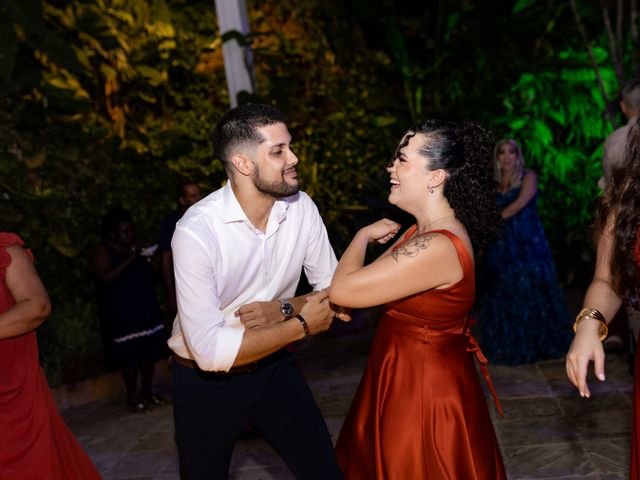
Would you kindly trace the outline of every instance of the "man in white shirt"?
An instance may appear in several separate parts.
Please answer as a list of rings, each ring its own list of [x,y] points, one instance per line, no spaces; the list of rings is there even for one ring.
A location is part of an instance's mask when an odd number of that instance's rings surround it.
[[[299,479],[343,479],[333,453],[333,446],[325,423],[291,354],[283,348],[292,342],[328,329],[334,316],[325,290],[310,296],[293,298],[303,267],[311,285],[317,290],[328,288],[337,262],[321,218],[312,200],[299,190],[296,169],[298,159],[291,150],[291,138],[281,111],[266,105],[245,105],[226,112],[215,129],[212,137],[215,154],[223,163],[228,176],[227,184],[191,207],[178,223],[172,241],[178,310],[169,344],[174,353],[173,388],[174,419],[182,480],[227,478],[230,459],[235,444],[248,422],[272,445]]]

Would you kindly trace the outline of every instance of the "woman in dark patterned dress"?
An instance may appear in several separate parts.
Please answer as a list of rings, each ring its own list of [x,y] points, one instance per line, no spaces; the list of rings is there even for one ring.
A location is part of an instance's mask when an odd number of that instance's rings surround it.
[[[155,361],[168,356],[167,332],[161,320],[152,273],[145,257],[141,255],[141,249],[134,241],[134,228],[131,214],[125,209],[114,209],[103,217],[103,243],[94,250],[90,264],[92,273],[97,283],[101,328],[107,362],[111,367],[120,369],[126,388],[129,408],[132,412],[139,413],[146,411],[148,407],[164,403],[161,398],[153,394],[151,389]],[[137,386],[138,373],[141,378],[141,390],[139,394]]]
[[[481,333],[480,344],[491,362],[513,365],[563,356],[570,341],[570,323],[563,295],[556,280],[556,270],[537,210],[537,178],[535,172],[525,168],[521,151],[515,140],[500,140],[494,150],[495,177],[498,182],[497,204],[504,221],[502,233],[485,253],[478,290],[482,293],[479,303],[480,311],[479,328]]]

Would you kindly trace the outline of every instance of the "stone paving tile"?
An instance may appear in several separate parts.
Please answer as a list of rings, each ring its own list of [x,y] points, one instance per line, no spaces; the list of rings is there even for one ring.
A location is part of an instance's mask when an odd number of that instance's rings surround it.
[[[142,453],[128,452],[113,466],[103,475],[105,480],[112,478],[119,478],[129,476],[144,476],[152,478],[153,476],[164,474],[168,464],[173,460],[164,452],[146,452]]]
[[[581,415],[604,411],[611,411],[628,410],[631,406],[631,395],[627,395],[618,391],[594,394],[589,398],[583,398],[575,394],[568,396],[558,396],[557,401],[566,415]]]
[[[510,419],[497,419],[494,423],[499,442],[503,447],[522,446],[540,445],[550,443],[571,443],[576,441],[580,438],[579,434],[572,425],[565,417],[558,416],[558,417],[529,417]]]
[[[564,442],[562,443],[547,443],[543,445],[525,445],[514,447],[503,448],[503,459],[505,463],[505,467],[511,479],[548,479],[575,476],[582,478],[593,472],[593,467],[581,445],[576,442]]]
[[[582,441],[581,443],[595,471],[601,475],[619,475],[622,473],[628,475],[629,464],[630,460],[630,442],[628,436],[623,438],[619,438],[603,440],[592,440]]]
[[[269,467],[261,467],[244,469],[234,472],[229,476],[230,480],[295,480],[295,478],[287,467],[267,466]]]
[[[491,365],[490,371],[505,411],[505,417],[499,417],[489,396],[488,401],[506,466],[508,478],[514,480],[620,480],[628,477],[632,399],[632,379],[629,374],[627,356],[618,354],[608,356],[606,370],[607,382],[591,382],[593,396],[589,399],[581,399],[565,377],[564,360],[554,360],[514,367]],[[145,414],[131,414],[125,410],[123,401],[94,404],[64,412],[66,420],[106,480],[179,480],[179,468],[173,436],[172,410],[170,403]],[[326,421],[330,434],[335,442],[360,379],[366,361],[373,329],[365,328],[349,333],[319,336],[297,346],[300,364]],[[267,443],[260,439],[246,439],[239,441],[231,460],[230,479],[235,480],[289,480],[294,478],[288,468]]]
[[[555,398],[551,397],[509,397],[501,399],[501,404],[503,408],[505,419],[510,419],[540,417],[559,416],[563,414],[561,406]]]

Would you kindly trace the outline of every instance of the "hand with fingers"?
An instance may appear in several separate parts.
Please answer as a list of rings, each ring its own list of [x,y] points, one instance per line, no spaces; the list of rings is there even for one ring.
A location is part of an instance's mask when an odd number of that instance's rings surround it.
[[[257,301],[239,307],[234,313],[235,317],[239,317],[241,323],[248,329],[266,326],[282,322],[284,319],[280,309],[281,305],[278,301]]]
[[[601,381],[605,380],[604,368],[605,366],[605,356],[604,351],[600,337],[600,325],[594,321],[582,321],[577,329],[576,335],[571,345],[566,358],[566,368],[568,377],[572,384],[576,386],[581,396],[589,398],[591,395],[587,382],[587,378],[589,362],[593,361],[596,378]]]
[[[380,220],[362,228],[361,231],[367,234],[368,242],[376,242],[380,244],[384,244],[391,240],[398,232],[401,226],[400,224],[388,219],[384,218]]]
[[[334,316],[334,312],[329,301],[328,289],[324,289],[307,297],[306,302],[299,314],[304,318],[308,326],[310,335],[314,335],[322,332],[328,330],[332,322]]]
[[[335,318],[339,319],[343,322],[350,322],[352,319],[351,313],[351,309],[346,307],[342,307],[331,303],[331,307],[334,313]]]

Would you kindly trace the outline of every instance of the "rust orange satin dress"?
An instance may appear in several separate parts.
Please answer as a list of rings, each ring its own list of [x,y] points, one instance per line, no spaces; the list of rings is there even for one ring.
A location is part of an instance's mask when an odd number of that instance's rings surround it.
[[[347,480],[501,480],[506,478],[499,448],[474,362],[474,356],[480,360],[486,376],[485,359],[469,332],[468,315],[474,302],[475,282],[473,262],[463,242],[448,230],[435,230],[449,238],[455,246],[463,271],[463,279],[448,288],[431,290],[405,298],[387,305],[373,341],[367,366],[337,442],[336,451],[340,465]],[[415,230],[415,225],[405,235],[406,240]]]

